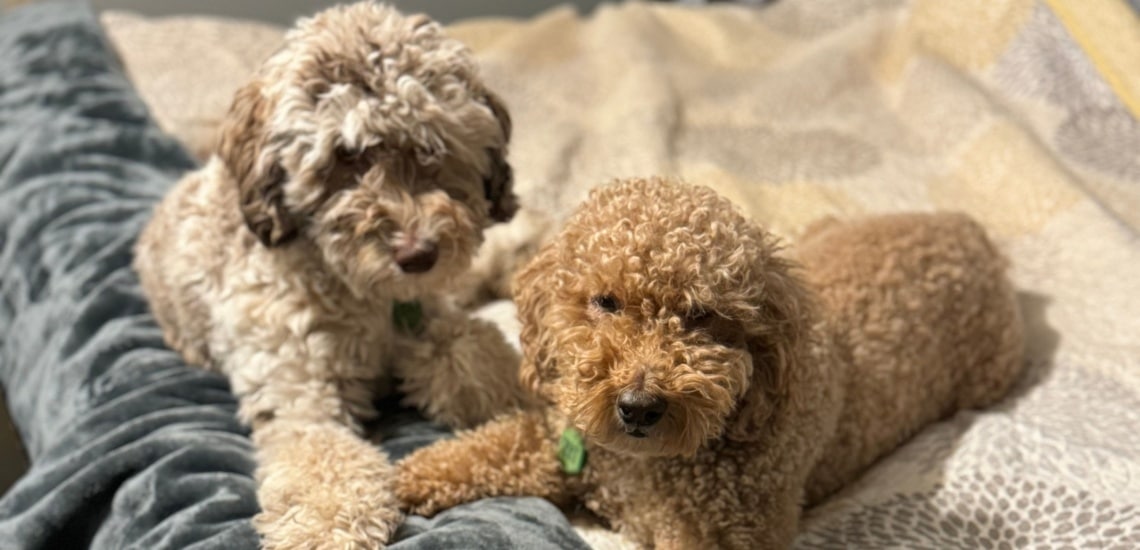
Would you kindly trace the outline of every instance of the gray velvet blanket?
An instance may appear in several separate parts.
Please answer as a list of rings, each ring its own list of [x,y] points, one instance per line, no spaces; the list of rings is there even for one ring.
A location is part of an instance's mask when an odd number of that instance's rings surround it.
[[[73,5],[36,5],[9,13],[0,18],[0,381],[32,463],[30,470],[0,501],[0,548],[255,548],[259,542],[248,519],[257,512],[251,448],[244,429],[234,419],[235,401],[222,377],[188,367],[164,345],[130,268],[132,245],[152,206],[180,174],[195,167],[189,155],[156,128],[128,83],[89,8]],[[394,548],[569,548],[586,546],[555,507],[539,499],[495,499],[455,509],[432,520],[409,518]],[[407,411],[399,411],[392,405],[385,416],[386,448],[395,458],[446,433]]]

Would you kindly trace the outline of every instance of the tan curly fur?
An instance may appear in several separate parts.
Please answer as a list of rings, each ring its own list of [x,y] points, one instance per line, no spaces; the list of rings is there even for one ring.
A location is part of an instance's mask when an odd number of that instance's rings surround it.
[[[655,548],[786,548],[793,540],[801,510],[837,490],[922,427],[961,408],[987,406],[1002,397],[1023,367],[1021,322],[1004,261],[977,224],[958,213],[892,215],[851,222],[830,221],[816,225],[793,252],[782,251],[776,240],[707,188],[657,179],[634,179],[596,189],[563,229],[519,274],[514,287],[522,326],[522,379],[549,403],[545,410],[516,413],[418,451],[398,464],[397,494],[409,511],[426,515],[474,499],[500,495],[538,495],[565,506],[583,504],[636,542]],[[584,434],[589,459],[581,475],[564,474],[556,455],[560,436],[570,425]],[[653,396],[666,405],[655,422],[625,421],[622,396],[626,395]]]
[[[185,176],[157,208],[137,245],[135,267],[168,343],[191,362],[225,373],[240,401],[239,417],[253,427],[262,511],[254,521],[268,548],[374,547],[387,539],[402,518],[391,493],[391,467],[384,454],[360,438],[361,421],[375,416],[371,401],[397,377],[409,402],[451,426],[471,426],[524,401],[527,394],[517,382],[517,355],[493,325],[463,315],[442,293],[466,271],[487,227],[511,218],[516,208],[506,150],[512,126],[504,106],[481,82],[470,52],[425,16],[404,17],[390,7],[368,2],[336,7],[299,22],[287,35],[284,45],[235,96],[216,153],[201,170]],[[401,331],[392,320],[395,301],[419,300],[424,312],[423,326]]]

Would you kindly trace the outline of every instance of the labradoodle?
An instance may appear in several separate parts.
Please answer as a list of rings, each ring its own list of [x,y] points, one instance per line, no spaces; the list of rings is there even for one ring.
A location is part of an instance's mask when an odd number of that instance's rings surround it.
[[[1022,369],[1022,329],[1005,261],[975,222],[959,214],[889,215],[856,222],[825,222],[811,228],[792,259],[768,234],[707,188],[653,179],[620,182],[594,191],[561,232],[517,276],[515,290],[522,327],[522,379],[549,403],[545,409],[517,412],[416,452],[399,463],[396,491],[407,511],[426,515],[474,499],[502,495],[536,495],[566,506],[583,505],[635,541],[654,548],[786,548],[793,540],[801,510],[840,488],[925,425],[965,408],[989,405],[1002,397]]]
[[[239,417],[251,426],[258,453],[259,497],[263,512],[254,520],[268,547],[373,547],[385,541],[402,518],[391,491],[393,470],[384,454],[361,438],[361,422],[376,415],[371,401],[397,379],[408,401],[433,418],[453,426],[472,426],[528,399],[517,378],[517,355],[493,325],[466,317],[442,293],[464,272],[489,225],[510,219],[516,208],[511,169],[505,159],[511,124],[503,104],[482,84],[471,53],[425,16],[404,16],[387,6],[366,2],[332,8],[300,23],[286,35],[286,43],[234,97],[215,156],[201,169],[184,177],[157,208],[137,245],[135,267],[168,343],[193,363],[225,373],[240,401]]]

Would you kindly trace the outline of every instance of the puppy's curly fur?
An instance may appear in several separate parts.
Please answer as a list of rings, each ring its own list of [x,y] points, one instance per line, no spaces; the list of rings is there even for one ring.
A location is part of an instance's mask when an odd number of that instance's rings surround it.
[[[361,421],[375,416],[372,400],[394,376],[411,402],[432,417],[454,426],[471,426],[526,400],[517,378],[517,356],[494,326],[462,315],[441,293],[467,268],[487,226],[510,219],[516,209],[510,167],[504,158],[512,127],[505,107],[481,82],[470,52],[425,16],[405,17],[387,6],[366,2],[333,8],[301,22],[286,35],[286,43],[235,96],[217,151],[205,167],[185,177],[157,208],[137,245],[135,267],[168,342],[191,362],[226,373],[240,401],[239,418],[251,425],[259,454],[259,495],[263,511],[255,520],[268,547],[371,547],[386,540],[401,518],[390,491],[391,473],[386,457],[360,438]],[[418,299],[424,323],[407,316],[408,331],[395,325],[394,303]]]
[[[523,330],[522,378],[550,404],[545,410],[518,413],[414,453],[399,464],[398,495],[410,511],[427,514],[470,500],[497,495],[540,495],[566,506],[580,502],[637,542],[658,548],[783,548],[793,542],[801,509],[829,495],[926,424],[965,408],[992,404],[1005,393],[1022,368],[1022,329],[1005,262],[976,223],[957,214],[890,215],[858,222],[817,224],[800,244],[795,262],[781,252],[776,240],[707,188],[654,179],[624,181],[594,191],[557,238],[547,244],[517,277],[515,289]],[[570,426],[583,433],[589,459],[581,476],[564,473],[557,458],[559,437]]]

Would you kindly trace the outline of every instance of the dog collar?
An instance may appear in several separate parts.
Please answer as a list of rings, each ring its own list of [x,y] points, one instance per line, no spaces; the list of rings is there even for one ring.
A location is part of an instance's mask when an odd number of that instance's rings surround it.
[[[562,467],[563,472],[569,475],[576,475],[580,474],[586,465],[587,455],[583,436],[578,430],[572,427],[568,427],[562,433],[559,441],[558,452],[558,457]]]
[[[420,301],[397,301],[393,303],[392,314],[392,319],[395,326],[400,331],[411,334],[417,333],[422,329],[423,321],[423,309]]]

